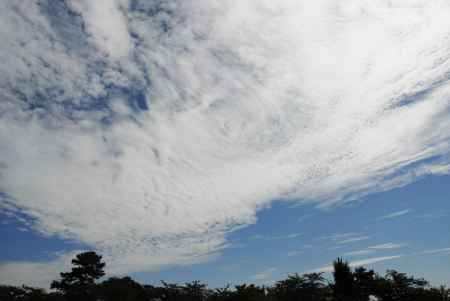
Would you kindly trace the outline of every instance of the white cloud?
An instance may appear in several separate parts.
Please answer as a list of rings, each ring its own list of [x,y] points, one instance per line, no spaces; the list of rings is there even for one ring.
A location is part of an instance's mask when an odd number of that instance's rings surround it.
[[[325,240],[329,240],[335,243],[340,244],[348,244],[350,243],[362,241],[370,239],[370,236],[364,234],[352,232],[348,232],[350,233],[336,233],[334,234],[321,237],[318,239]],[[335,247],[338,248],[338,246]]]
[[[405,244],[391,243],[384,243],[386,244],[381,244],[377,245],[369,246],[365,249],[348,252],[343,254],[345,256],[356,256],[365,255],[373,253],[377,251],[381,251],[397,249],[401,248],[405,246]]]
[[[14,262],[0,263],[0,283],[7,283],[11,285],[21,286],[25,283],[37,287],[48,287],[53,280],[59,279],[59,273],[69,269],[71,260],[77,252],[74,251],[69,253],[57,256],[57,258],[49,264],[48,262]]]
[[[288,257],[298,256],[304,254],[304,251],[300,250],[296,250],[298,251],[289,251],[287,254]]]
[[[445,211],[440,210],[442,211],[429,213],[424,213],[416,215],[415,218],[421,219],[427,221],[432,221],[446,217],[450,215],[450,212],[443,210]]]
[[[151,270],[175,264],[187,264],[211,260],[222,249],[228,246],[225,237],[229,231],[256,222],[255,213],[274,199],[309,202],[328,208],[368,193],[405,185],[424,175],[448,173],[450,124],[448,71],[450,67],[450,51],[446,45],[450,26],[448,1],[335,1],[259,0],[218,2],[205,0],[163,1],[157,5],[151,1],[73,1],[52,5],[42,1],[0,1],[0,98],[0,188],[22,212],[34,218],[33,227],[44,235],[54,235],[82,242],[104,254],[113,273]],[[10,270],[36,267],[34,263],[7,263]]]
[[[368,249],[379,250],[388,250],[401,248],[405,246],[405,244],[392,243],[391,241],[391,243],[387,243],[383,244],[375,245],[367,247]]]
[[[277,269],[273,267],[271,268],[269,268],[261,272],[256,274],[251,277],[252,279],[260,281],[265,280],[269,280],[272,278],[273,274]]]
[[[266,236],[259,234],[253,235],[248,239],[253,240],[263,240],[261,239],[270,240],[279,240],[292,239],[297,238],[303,235],[303,233],[288,233],[290,234],[278,235],[270,236]]]
[[[254,235],[250,236],[250,238],[248,239],[253,240],[260,240],[265,238],[264,236],[260,234],[258,234]]]
[[[314,214],[307,214],[303,215],[298,218],[298,222],[300,223],[305,221],[306,220],[310,219],[313,215]]]
[[[392,219],[403,216],[410,213],[413,210],[409,209],[405,209],[405,210],[398,211],[391,213],[385,215],[378,218],[376,219],[380,221],[383,220]]]
[[[290,234],[275,236],[270,237],[270,239],[277,240],[292,239],[297,238],[303,235],[302,233],[290,233]]]
[[[375,257],[354,261],[349,262],[349,266],[352,267],[357,267],[369,265],[389,260],[397,259],[402,257],[405,255],[394,255],[392,256]],[[310,273],[315,272],[332,272],[333,270],[333,266],[329,265],[330,266],[327,266],[311,270]]]
[[[358,250],[349,252],[342,254],[345,256],[356,256],[365,255],[375,252],[374,250],[369,250],[365,249],[367,250]]]
[[[444,254],[450,254],[450,248],[442,248],[436,249],[426,250],[418,252],[406,254],[400,254],[389,256],[385,256],[368,258],[349,262],[349,267],[356,267],[368,265],[389,260],[391,260],[409,256],[435,255]],[[381,245],[375,246],[369,249],[351,252],[344,254],[349,256],[369,254],[369,253],[380,250],[384,250],[395,249],[403,247],[405,245],[395,244],[385,244]],[[331,265],[326,266],[308,271],[306,272],[333,272],[333,266]]]
[[[121,10],[120,0],[98,0],[94,1],[84,0],[69,0],[72,9],[83,16],[87,31],[90,35],[92,42],[99,50],[104,52],[108,56],[114,59],[128,56],[132,47],[132,43],[129,34],[127,20]],[[128,0],[122,1],[123,9],[126,9]]]
[[[349,232],[347,233],[335,233],[330,235],[326,235],[318,238],[320,240],[328,240],[337,241],[343,239],[345,239],[361,235],[361,233],[355,232]]]
[[[439,254],[443,253],[446,254],[446,253],[450,254],[450,248],[442,248],[438,249],[435,249],[422,251],[415,254],[413,255],[428,255]]]
[[[388,256],[371,258],[355,261],[351,262],[350,265],[352,267],[357,267],[372,264],[388,260],[396,259],[404,256],[402,255],[396,255],[392,256]]]
[[[339,244],[345,244],[367,240],[371,237],[369,236],[356,236],[358,237],[354,237],[348,238],[338,241]]]

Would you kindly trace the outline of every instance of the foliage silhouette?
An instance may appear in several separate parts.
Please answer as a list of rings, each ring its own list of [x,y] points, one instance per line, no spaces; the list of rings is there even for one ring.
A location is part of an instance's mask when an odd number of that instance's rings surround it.
[[[356,300],[356,284],[354,278],[354,276],[348,263],[344,261],[340,258],[339,258],[333,262],[334,271],[333,272],[334,281],[333,288],[333,292],[334,300],[341,301]]]
[[[61,280],[52,282],[51,288],[59,291],[64,294],[68,301],[73,301],[84,300],[89,301],[91,300],[96,301],[95,293],[96,289],[95,281],[105,275],[104,269],[105,263],[101,261],[102,257],[91,251],[78,254],[72,261],[73,266],[71,272],[61,273]]]
[[[133,301],[146,300],[146,293],[143,287],[138,283],[129,277],[125,277],[121,278],[112,277],[98,285],[96,292],[97,298],[98,301]]]
[[[183,284],[169,283],[162,281],[160,286],[142,285],[128,277],[119,278],[113,277],[97,283],[99,279],[105,275],[104,270],[105,264],[100,256],[93,252],[86,252],[77,255],[72,261],[73,266],[71,272],[61,273],[61,280],[54,281],[51,286],[55,291],[49,293],[44,290],[25,286],[19,287],[0,285],[0,301],[148,301],[367,301],[371,300],[386,301],[450,301],[450,290],[443,286],[439,287],[431,287],[426,280],[412,277],[394,270],[388,270],[384,276],[378,275],[372,270],[368,270],[362,267],[352,270],[348,263],[339,258],[333,262],[333,282],[328,284],[322,273],[298,274],[289,275],[286,279],[278,281],[273,286],[260,286],[252,284],[243,284],[232,287],[228,285],[222,288],[208,289],[206,284],[196,281]]]
[[[289,275],[287,279],[279,281],[275,284],[275,286],[268,289],[269,293],[269,297],[275,300],[285,301],[298,300],[298,299],[306,301],[323,300],[329,295],[329,291],[326,289],[325,280],[321,273],[312,273],[310,274],[305,274],[301,276],[297,274]]]

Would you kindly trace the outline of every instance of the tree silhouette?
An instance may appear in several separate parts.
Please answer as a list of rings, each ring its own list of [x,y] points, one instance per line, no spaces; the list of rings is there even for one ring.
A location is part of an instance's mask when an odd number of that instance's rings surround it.
[[[342,301],[355,300],[355,283],[352,271],[348,263],[339,258],[333,262],[334,271],[333,274],[334,279],[333,292],[334,297],[336,301]]]
[[[112,277],[98,285],[97,293],[99,301],[135,301],[146,300],[145,292],[142,286],[129,277],[125,277],[121,278]]]
[[[189,283],[185,283],[183,289],[186,301],[204,301],[208,297],[208,293],[206,284],[204,284],[197,280],[196,280]]]
[[[404,273],[400,273],[394,270],[388,270],[384,278],[378,276],[377,283],[377,287],[376,294],[383,300],[389,301],[404,300],[415,300],[419,301],[421,300],[432,301],[436,297],[434,293],[426,289],[428,282],[423,279],[417,279],[413,277],[408,276]]]
[[[225,287],[221,288],[216,288],[210,295],[209,301],[227,301],[232,300],[233,294],[232,290],[230,289],[230,285],[226,285]]]
[[[264,287],[260,287],[253,284],[247,285],[248,284],[244,284],[240,285],[236,285],[234,294],[232,296],[231,300],[234,301],[239,301],[243,300],[250,301],[256,301],[265,300],[266,298],[266,292]]]
[[[292,301],[300,299],[303,301],[307,301],[322,300],[325,296],[328,291],[324,290],[325,286],[324,279],[321,273],[311,273],[309,274],[305,274],[301,276],[297,274],[289,275],[287,279],[283,280],[277,282],[274,287],[268,289],[269,295],[272,299],[283,301]]]
[[[366,301],[370,300],[370,296],[375,294],[374,290],[375,280],[376,273],[372,270],[367,270],[363,267],[358,267],[360,268],[356,268],[353,274],[354,284],[354,292],[356,301]]]
[[[105,275],[104,271],[105,263],[100,260],[103,258],[92,251],[77,254],[72,261],[73,266],[71,272],[61,273],[61,281],[52,281],[51,288],[63,293],[68,300],[95,300],[95,281]]]
[[[157,286],[140,284],[129,277],[118,278],[112,277],[100,283],[95,282],[104,275],[104,264],[100,256],[93,252],[85,252],[77,255],[72,261],[73,266],[71,272],[61,273],[61,280],[52,282],[52,287],[58,291],[49,293],[42,289],[38,289],[25,286],[19,287],[0,285],[0,301],[152,301],[345,301],[367,301],[371,300],[384,301],[450,301],[450,291],[445,287],[432,287],[423,279],[414,277],[389,269],[384,276],[377,274],[372,270],[368,270],[362,267],[352,270],[348,263],[339,258],[333,262],[334,270],[333,274],[334,283],[327,283],[321,273],[300,274],[294,274],[267,287],[250,284],[237,285],[233,288],[229,285],[223,288],[212,290],[207,289],[207,285],[197,281],[189,282],[184,284],[168,283],[161,281],[162,285]]]

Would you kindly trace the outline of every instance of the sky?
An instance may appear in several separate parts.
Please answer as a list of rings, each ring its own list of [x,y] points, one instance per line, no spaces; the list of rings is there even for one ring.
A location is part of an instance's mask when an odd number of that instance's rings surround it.
[[[437,284],[448,283],[450,254],[449,222],[450,152],[450,2],[443,0],[347,0],[343,1],[253,0],[240,1],[182,0],[70,0],[62,1],[1,1],[0,6],[0,137],[0,283],[47,286],[79,251],[94,249],[105,257],[108,275],[129,274],[142,281],[203,279],[216,287],[228,282],[270,283],[292,272],[330,271],[330,262],[339,255],[349,260],[352,266],[367,265],[382,273],[386,268],[395,268],[428,278]]]

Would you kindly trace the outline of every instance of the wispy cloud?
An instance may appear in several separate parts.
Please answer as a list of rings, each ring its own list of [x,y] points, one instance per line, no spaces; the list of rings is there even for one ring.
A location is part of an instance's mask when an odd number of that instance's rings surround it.
[[[296,220],[300,223],[305,221],[313,217],[313,214],[306,214],[301,216]]]
[[[304,234],[302,233],[289,233],[289,234],[270,236],[265,236],[260,234],[254,235],[249,238],[251,240],[277,240],[292,239],[300,237]]]
[[[426,213],[418,214],[414,216],[416,218],[428,221],[432,221],[450,216],[450,212],[448,211],[438,211],[440,212]]]
[[[395,255],[391,256],[387,256],[379,257],[368,258],[360,260],[354,261],[349,262],[349,266],[352,267],[356,267],[368,265],[377,263],[381,262],[400,258],[404,256],[405,255]],[[333,270],[333,266],[331,265],[327,265],[329,266],[326,266],[308,271],[309,272],[332,272]]]
[[[251,277],[252,279],[260,281],[266,280],[270,280],[272,278],[273,274],[277,269],[278,268],[272,267],[267,269],[252,276]]]
[[[356,236],[358,237],[353,237],[344,239],[337,241],[337,243],[342,244],[346,244],[350,243],[357,242],[370,239],[370,236]]]
[[[270,239],[276,240],[291,239],[297,238],[302,236],[304,234],[302,233],[290,233],[290,234],[275,236],[270,237]]]
[[[405,244],[394,243],[390,242],[392,243],[387,243],[383,244],[375,245],[367,247],[368,249],[379,250],[385,250],[398,249],[403,247],[407,245]]]
[[[350,266],[353,267],[357,267],[372,264],[389,260],[397,259],[402,257],[405,255],[396,255],[392,256],[388,256],[371,258],[364,259],[356,261],[350,262]]]
[[[352,261],[348,262],[350,267],[357,267],[376,263],[385,261],[392,260],[404,257],[416,256],[433,255],[446,254],[450,254],[450,247],[448,248],[443,248],[426,250],[418,252],[406,254],[400,254],[388,256],[374,257]],[[396,244],[382,244],[384,245],[373,246],[376,247],[382,247],[377,249],[369,249],[351,252],[344,254],[345,255],[360,255],[369,254],[363,252],[373,252],[376,250],[381,250],[392,249],[400,248],[404,245]],[[333,265],[328,265],[323,267],[306,271],[309,272],[333,272]],[[389,248],[383,247],[385,246],[389,246]]]
[[[376,252],[373,250],[364,249],[366,250],[358,250],[349,252],[342,254],[345,256],[354,256],[367,255],[371,253],[372,253]]]
[[[398,249],[403,247],[407,244],[402,244],[394,243],[390,242],[392,243],[388,243],[370,246],[364,249],[349,252],[342,254],[345,256],[355,256],[366,255],[379,251]]]
[[[415,253],[415,255],[431,255],[435,254],[448,253],[450,254],[450,248],[439,248],[441,249],[437,249],[427,250]]]
[[[247,247],[247,244],[243,243],[239,243],[240,242],[236,243],[229,243],[229,244],[228,248],[231,249],[238,249]]]
[[[244,262],[238,262],[238,263],[223,265],[218,267],[218,270],[224,272],[228,272],[237,271],[241,269],[242,269],[243,263]]]
[[[65,254],[55,254],[56,259],[52,263],[44,262],[19,261],[5,262],[0,262],[0,283],[7,283],[13,285],[20,286],[26,283],[33,286],[40,287],[48,287],[51,282],[59,277],[59,273],[64,270],[68,270],[70,267],[70,262],[73,256],[82,250],[78,250],[76,251],[72,251]]]
[[[409,213],[413,211],[410,209],[407,209],[403,210],[394,212],[378,217],[377,220],[380,221],[384,220],[393,219],[409,214]]]
[[[346,247],[345,245],[335,245],[330,247],[329,246],[328,250],[335,250],[342,249]]]
[[[251,240],[260,240],[265,238],[264,236],[260,234],[255,234],[257,235],[253,235],[248,238]]]
[[[299,256],[305,253],[304,252],[303,250],[297,250],[295,251],[291,251],[287,253],[288,258],[289,257]]]
[[[341,245],[343,244],[347,244],[355,242],[362,241],[370,239],[370,237],[371,236],[360,233],[351,232],[347,233],[338,233],[321,237],[318,239],[323,240],[329,240],[333,242]],[[335,246],[338,247],[340,246]]]
[[[355,232],[348,232],[346,233],[336,233],[329,235],[322,236],[317,239],[322,240],[331,240],[335,241],[336,240],[349,238],[361,235],[361,233]]]

